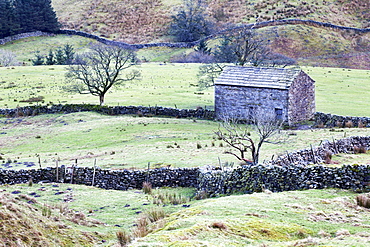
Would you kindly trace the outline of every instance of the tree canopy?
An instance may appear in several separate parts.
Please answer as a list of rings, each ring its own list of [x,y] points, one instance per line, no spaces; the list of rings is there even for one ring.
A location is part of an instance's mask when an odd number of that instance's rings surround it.
[[[59,30],[60,26],[57,19],[55,12],[51,5],[51,0],[0,0],[0,38],[21,33],[28,32],[38,31],[51,32]]]
[[[199,39],[207,35],[211,34],[213,24],[207,20],[207,16],[205,13],[204,1],[200,0],[183,0],[183,6],[176,15],[172,16],[172,22],[170,26],[169,33],[175,36],[175,41],[186,42],[191,42]]]

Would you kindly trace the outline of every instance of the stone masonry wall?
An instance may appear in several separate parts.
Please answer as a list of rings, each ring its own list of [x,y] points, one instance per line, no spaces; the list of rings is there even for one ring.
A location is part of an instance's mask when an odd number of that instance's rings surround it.
[[[243,87],[219,85],[215,85],[215,110],[217,119],[222,119],[224,116],[233,118],[236,117],[243,120],[247,120],[250,119],[250,111],[267,112],[274,114],[275,107],[283,110],[283,120],[287,121],[288,119],[287,113],[288,107],[288,90],[282,90],[266,88]]]
[[[298,77],[294,81],[291,86],[289,90],[289,110],[288,108],[289,115],[289,124],[291,124],[303,121],[312,119],[314,117],[315,109],[315,89],[314,82],[305,72],[301,71]]]

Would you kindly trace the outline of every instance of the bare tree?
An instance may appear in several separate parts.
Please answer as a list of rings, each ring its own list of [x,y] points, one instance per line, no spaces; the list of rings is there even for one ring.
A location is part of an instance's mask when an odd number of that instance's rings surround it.
[[[212,86],[214,86],[215,79],[221,74],[223,70],[226,66],[225,64],[215,63],[209,63],[211,64],[206,64],[199,67],[199,70],[197,75],[198,79],[198,86],[199,90],[203,90],[208,88]]]
[[[217,46],[214,52],[215,57],[218,58],[218,62],[234,63],[238,65],[243,66],[249,63],[253,64],[255,66],[259,66],[261,62],[266,55],[269,51],[267,45],[267,41],[260,36],[256,31],[246,28],[235,31],[223,36],[220,42],[220,45]]]
[[[0,49],[0,66],[4,66],[5,67],[18,65],[21,64],[17,61],[16,57],[16,54],[10,51],[2,49]]]
[[[84,54],[76,58],[75,64],[68,67],[68,71],[66,74],[66,78],[70,85],[66,90],[76,92],[83,94],[89,94],[100,97],[99,98],[100,105],[103,105],[106,93],[114,86],[121,85],[122,83],[136,79],[140,76],[140,72],[136,70],[132,70],[123,77],[121,75],[123,71],[138,63],[135,51],[113,46],[98,45],[93,47],[92,46],[92,51]]]
[[[268,114],[259,112],[255,112],[250,121],[241,123],[241,122],[235,118],[225,118],[215,133],[218,137],[229,145],[235,151],[226,151],[225,153],[233,155],[240,161],[249,162],[246,158],[247,153],[251,153],[252,163],[254,164],[258,164],[261,147],[265,143],[279,143],[279,139],[275,139],[280,132],[283,122],[277,118],[274,114]]]

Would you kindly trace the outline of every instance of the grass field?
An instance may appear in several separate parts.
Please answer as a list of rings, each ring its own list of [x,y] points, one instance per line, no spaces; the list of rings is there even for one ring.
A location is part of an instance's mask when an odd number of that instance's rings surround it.
[[[196,86],[197,82],[198,64],[145,63],[144,63],[137,67],[142,73],[141,81],[128,82],[123,86],[110,91],[106,97],[106,105],[133,105],[174,107],[194,109],[199,106],[213,109],[214,99],[213,88],[199,92]],[[31,104],[19,102],[33,97],[44,96],[44,103],[89,103],[98,104],[98,98],[90,95],[69,94],[63,91],[65,66],[22,66],[15,67],[0,68],[0,108],[23,106]],[[335,68],[302,67],[316,82],[316,110],[321,112],[351,116],[370,116],[368,101],[370,94],[370,70],[355,70]]]
[[[20,211],[28,214],[27,224],[35,221],[30,231],[34,231],[37,224],[36,220],[41,220],[46,226],[54,222],[60,225],[67,225],[69,230],[75,233],[84,232],[84,236],[94,235],[96,239],[89,240],[91,246],[110,246],[116,242],[115,232],[124,231],[132,233],[139,218],[150,210],[164,211],[165,217],[149,224],[148,228],[153,230],[146,237],[136,239],[128,246],[313,246],[356,246],[363,247],[368,246],[370,236],[368,230],[370,223],[370,211],[355,205],[355,196],[354,192],[333,189],[321,190],[294,191],[270,194],[264,193],[255,193],[251,195],[237,195],[225,197],[201,200],[194,200],[177,205],[157,206],[153,204],[153,197],[137,190],[125,191],[104,190],[85,186],[66,184],[35,184],[31,187],[26,185],[0,186],[0,201],[10,209],[9,202],[3,198],[15,198],[12,208],[18,202]],[[154,194],[163,193],[175,193],[191,199],[195,190],[178,188],[154,190]],[[20,229],[25,230],[22,225],[9,225],[9,227],[19,227],[11,231],[2,232],[2,238],[6,239],[19,233]],[[41,215],[41,210],[51,204],[49,214],[45,216]],[[68,210],[73,210],[75,216],[66,220]],[[0,207],[0,211],[4,216],[8,212],[6,207]],[[45,234],[42,228],[37,230]],[[34,202],[27,205],[27,200]],[[20,194],[11,195],[15,191]],[[54,237],[48,241],[56,241]],[[86,242],[83,246],[90,246]],[[33,208],[39,209],[38,213]]]
[[[4,165],[9,159],[13,164],[13,168],[23,168],[22,162],[37,162],[40,156],[41,166],[53,166],[58,159],[67,164],[77,159],[82,166],[92,166],[95,159],[102,168],[144,168],[150,162],[153,167],[169,165],[180,167],[211,165],[218,165],[218,157],[223,162],[238,162],[233,157],[222,154],[226,149],[221,142],[215,139],[214,132],[218,127],[218,122],[187,119],[155,118],[143,118],[131,116],[105,116],[94,113],[76,113],[67,115],[50,115],[13,119],[2,118],[0,122],[1,132],[0,146]],[[162,106],[194,109],[199,106],[213,110],[213,88],[199,92],[195,86],[198,64],[144,63],[138,67],[142,72],[142,80],[128,83],[111,91],[106,98],[106,105],[127,105]],[[22,66],[16,67],[0,68],[0,108],[13,108],[32,104],[71,103],[98,103],[98,98],[90,95],[69,94],[63,91],[65,66]],[[367,99],[370,95],[370,71],[327,68],[303,68],[316,82],[316,91],[317,111],[341,115],[362,116],[369,116]],[[342,131],[316,130],[310,131],[295,131],[284,145],[267,145],[263,147],[261,160],[269,160],[274,155],[318,145],[323,140],[339,139],[354,135],[369,135],[368,129],[346,129]],[[44,103],[26,102],[31,98],[35,98],[43,96]],[[369,159],[365,155],[360,161],[367,164]],[[351,158],[337,159],[352,163]]]
[[[200,120],[168,118],[151,118],[132,116],[114,116],[100,115],[96,113],[81,112],[70,114],[43,115],[32,117],[9,119],[4,118],[0,119],[1,139],[0,146],[2,161],[0,161],[0,167],[9,167],[5,164],[10,160],[12,169],[25,169],[25,162],[34,162],[37,169],[39,157],[43,167],[55,165],[56,160],[60,160],[58,164],[71,165],[78,159],[78,166],[93,166],[95,158],[99,167],[116,169],[129,168],[146,168],[149,161],[152,168],[170,165],[174,167],[195,167],[207,165],[219,166],[219,157],[222,163],[231,162],[238,166],[238,161],[232,155],[222,154],[229,149],[226,144],[217,139],[214,133],[218,128],[218,122]],[[325,129],[287,131],[283,132],[284,143],[277,145],[267,143],[263,146],[260,160],[270,160],[273,155],[280,155],[288,151],[293,151],[319,145],[321,141],[339,139],[350,136],[365,136],[370,135],[370,130],[366,128],[354,128],[332,131]],[[356,163],[359,156],[342,158],[345,164]],[[362,155],[360,160],[363,164],[370,163],[370,155]]]

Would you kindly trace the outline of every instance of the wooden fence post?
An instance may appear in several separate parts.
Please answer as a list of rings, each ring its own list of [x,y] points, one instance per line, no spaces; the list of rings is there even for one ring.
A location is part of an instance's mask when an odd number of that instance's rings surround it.
[[[56,160],[56,181],[58,184],[59,180],[59,173],[58,175],[59,171],[58,164],[58,160]]]
[[[92,182],[92,186],[94,186],[96,171],[96,160],[95,158],[94,163],[93,175]]]

